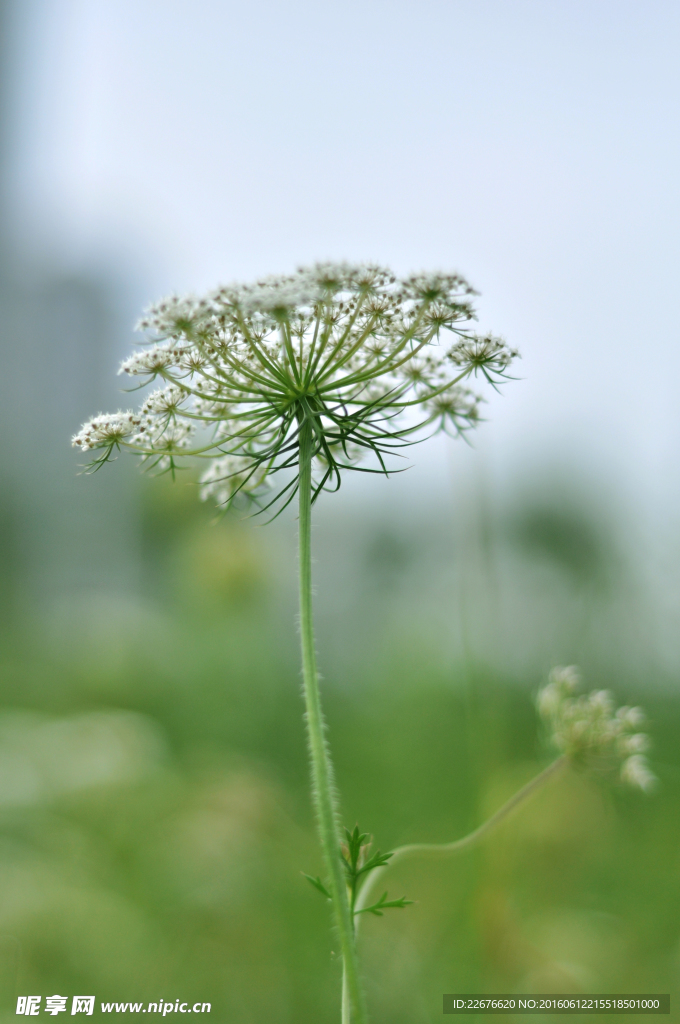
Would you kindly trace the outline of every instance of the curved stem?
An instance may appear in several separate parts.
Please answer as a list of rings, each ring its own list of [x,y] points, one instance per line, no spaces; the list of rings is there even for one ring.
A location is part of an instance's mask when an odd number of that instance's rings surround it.
[[[322,847],[329,876],[329,886],[344,967],[343,990],[347,989],[348,1001],[355,1024],[366,1024],[367,1019],[359,977],[357,956],[340,848],[337,807],[332,768],[321,707],[312,618],[311,549],[311,515],[312,493],[311,465],[313,445],[312,424],[307,419],[300,424],[299,445],[299,586],[302,662],[307,729],[311,763],[313,797]]]
[[[479,827],[461,839],[445,844],[411,844],[396,848],[387,864],[371,872],[359,894],[355,907],[355,936],[360,921],[359,912],[370,905],[376,885],[376,879],[381,881],[385,871],[400,861],[419,854],[442,856],[459,852],[473,846],[482,839],[506,818],[515,808],[531,795],[569,762],[566,756],[560,756],[509,799],[506,803]],[[342,1011],[342,1024],[351,1024],[350,1012],[349,991],[343,974]]]
[[[482,839],[504,820],[515,808],[529,797],[554,775],[568,764],[568,758],[562,755],[549,765],[516,793],[485,822],[468,835],[450,843],[440,844],[410,844],[397,848],[387,864],[370,873],[358,897],[356,908],[357,912],[370,905],[370,900],[378,882],[382,883],[384,872],[398,863],[412,856],[422,855],[438,857],[460,852],[473,846]]]

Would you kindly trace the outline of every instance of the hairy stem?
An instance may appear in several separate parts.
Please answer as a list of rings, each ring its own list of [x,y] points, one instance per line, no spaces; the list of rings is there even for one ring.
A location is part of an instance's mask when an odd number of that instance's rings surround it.
[[[300,425],[299,490],[299,588],[302,661],[307,730],[311,762],[313,797],[323,851],[329,876],[329,886],[344,967],[343,988],[351,1008],[354,1024],[366,1024],[367,1018],[359,977],[357,954],[341,855],[336,800],[331,759],[324,732],[324,722],[321,707],[312,618],[311,541],[311,513],[312,491],[311,468],[313,439],[311,422],[305,421]]]

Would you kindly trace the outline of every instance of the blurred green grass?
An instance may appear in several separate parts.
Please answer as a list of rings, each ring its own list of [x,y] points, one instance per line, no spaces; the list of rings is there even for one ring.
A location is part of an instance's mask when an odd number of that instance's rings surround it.
[[[95,993],[98,1001],[209,1000],[214,1020],[238,1024],[337,1021],[340,965],[332,953],[328,908],[300,874],[324,873],[311,818],[295,629],[294,528],[291,522],[265,532],[232,518],[210,528],[211,510],[197,504],[194,490],[155,482],[143,489],[143,595],[135,600],[107,595],[63,603],[46,615],[8,619],[2,640],[0,742],[0,951],[5,1015],[13,1017],[16,994]],[[373,1020],[393,1024],[440,1019],[442,992],[673,992],[680,988],[680,752],[678,691],[620,672],[614,649],[610,661],[590,644],[591,632],[562,635],[559,644],[590,665],[588,688],[614,684],[622,701],[644,704],[652,721],[653,763],[662,785],[651,799],[575,774],[555,781],[476,850],[436,864],[412,862],[385,879],[391,894],[417,900],[412,907],[363,922],[362,955]],[[348,551],[339,521],[319,528],[320,645],[325,705],[345,820],[370,832],[383,850],[408,841],[447,841],[471,830],[547,762],[531,701],[547,656],[540,644],[529,672],[476,639],[452,645],[446,591],[447,570],[435,575],[442,549],[429,554],[378,518]],[[609,535],[560,506],[559,516],[541,504],[509,517],[506,533],[525,562],[538,550],[591,623],[624,587]],[[481,561],[451,590],[468,601],[489,560],[489,538],[480,538]],[[504,622],[486,588],[476,606],[495,635]],[[332,583],[335,565],[358,558],[350,583]],[[541,613],[557,618],[566,598],[558,598]]]

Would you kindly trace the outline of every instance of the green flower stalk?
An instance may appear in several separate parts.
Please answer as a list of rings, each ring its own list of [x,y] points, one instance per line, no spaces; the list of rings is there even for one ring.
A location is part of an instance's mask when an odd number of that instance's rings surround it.
[[[546,685],[539,690],[536,700],[537,710],[546,727],[548,743],[560,751],[559,756],[519,790],[489,818],[470,833],[452,842],[436,844],[414,843],[399,847],[387,854],[377,854],[363,865],[364,876],[361,885],[350,886],[352,911],[356,937],[361,913],[382,913],[383,908],[404,906],[408,901],[403,899],[387,901],[387,891],[378,902],[374,902],[387,870],[406,860],[419,857],[439,859],[463,853],[485,839],[510,815],[549,782],[571,766],[578,771],[588,770],[611,775],[617,769],[620,783],[649,794],[659,781],[650,769],[644,753],[650,746],[649,736],[639,731],[646,721],[642,708],[623,706],[617,708],[609,691],[600,690],[576,697],[581,681],[576,666],[557,666],[551,671]],[[351,1023],[351,1001],[348,975],[346,970],[343,977],[342,1008],[342,1024]],[[348,835],[349,847],[369,837],[355,833]],[[320,880],[309,879],[318,887]]]
[[[86,423],[72,440],[75,448],[96,453],[90,467],[97,470],[120,450],[138,454],[146,467],[173,473],[186,457],[202,464],[201,495],[226,509],[244,495],[277,516],[297,495],[299,504],[300,635],[313,799],[329,882],[317,884],[331,901],[344,964],[344,1019],[363,1024],[367,1020],[356,955],[354,915],[406,903],[382,898],[373,906],[355,906],[361,862],[344,857],[341,847],[337,800],[320,699],[312,618],[311,509],[322,490],[338,490],[345,470],[387,474],[396,470],[392,457],[429,434],[442,430],[460,436],[478,423],[480,398],[463,384],[474,376],[494,387],[505,378],[517,353],[496,336],[473,333],[472,289],[459,274],[418,274],[400,280],[383,267],[321,264],[290,275],[219,289],[201,299],[172,297],[151,308],[139,325],[151,335],[149,346],[126,359],[119,371],[142,387],[155,380],[160,383],[138,409],[98,415]]]
[[[578,697],[574,695],[580,686],[580,674],[575,666],[558,666],[551,670],[547,684],[539,690],[536,700],[538,714],[547,727],[547,742],[560,751],[559,756],[518,791],[487,820],[466,836],[448,843],[438,844],[415,843],[400,847],[383,856],[363,883],[352,904],[355,915],[366,912],[386,870],[407,859],[420,856],[439,858],[463,852],[484,839],[516,809],[543,787],[547,782],[570,766],[579,771],[587,770],[610,774],[618,770],[619,782],[645,793],[651,792],[658,782],[643,753],[651,746],[650,738],[639,730],[646,720],[642,708],[623,706],[617,708],[609,691],[599,690]]]

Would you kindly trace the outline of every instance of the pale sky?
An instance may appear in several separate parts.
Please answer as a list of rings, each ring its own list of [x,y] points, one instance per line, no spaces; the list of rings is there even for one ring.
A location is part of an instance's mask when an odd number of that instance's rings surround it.
[[[680,143],[680,5],[667,0],[349,0],[341,4],[302,0],[21,0],[21,62],[12,172],[18,217],[29,243],[77,268],[120,264],[137,296],[198,289],[327,258],[383,261],[398,270],[459,269],[480,290],[480,319],[522,350],[521,380],[492,401],[477,445],[500,477],[522,466],[565,460],[640,502],[680,510],[678,383],[680,376],[677,273],[680,244]]]

